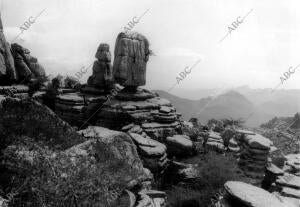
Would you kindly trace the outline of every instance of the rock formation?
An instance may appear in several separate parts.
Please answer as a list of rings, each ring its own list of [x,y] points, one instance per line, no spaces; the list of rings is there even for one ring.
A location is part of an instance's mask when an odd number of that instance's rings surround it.
[[[129,134],[136,145],[140,157],[143,162],[143,166],[149,169],[153,172],[160,172],[166,169],[168,160],[167,157],[166,151],[167,149],[165,145],[157,141],[153,140],[146,135],[144,137],[138,134],[134,133],[127,133]]]
[[[246,135],[242,141],[241,150],[239,161],[240,168],[243,169],[245,174],[251,177],[256,178],[262,178],[264,177],[264,173],[268,163],[270,162],[269,158],[269,154],[271,147],[273,144],[270,140],[258,134],[254,134],[256,135]]]
[[[93,67],[93,72],[92,76],[90,76],[87,82],[88,86],[91,87],[104,90],[105,91],[109,90],[112,86],[113,82],[112,68],[111,61],[111,54],[109,50],[109,45],[105,43],[101,43],[98,48],[96,53],[95,56],[97,60],[94,62]]]
[[[188,136],[184,135],[175,135],[166,138],[166,143],[168,147],[168,154],[171,156],[176,156],[180,157],[185,156],[190,156],[194,154],[195,152],[193,143]]]
[[[3,32],[3,27],[1,17],[0,19],[0,85],[6,85],[12,82],[18,81],[17,80],[17,75],[15,67],[13,55],[12,55],[10,47],[8,42],[7,42]]]
[[[209,134],[208,140],[206,144],[207,149],[213,150],[219,152],[224,152],[225,150],[224,143],[223,145],[223,140],[220,134],[216,132],[211,131]]]
[[[18,76],[17,82],[19,82],[23,83],[32,79],[43,77],[46,75],[44,68],[39,64],[37,58],[34,57],[30,55],[30,51],[27,49],[16,43],[15,43],[11,45],[12,52],[14,59],[15,63],[15,67],[17,74],[17,78]]]
[[[264,179],[262,184],[263,188],[271,192],[275,192],[281,195],[282,196],[290,198],[297,199],[300,205],[300,173],[299,175],[300,169],[299,170],[300,162],[300,155],[298,154],[290,154],[285,156],[286,160],[281,168],[278,167],[273,164],[268,165]]]
[[[150,51],[149,50],[149,43],[145,36],[135,32],[122,33],[118,35],[115,46],[114,54],[115,58],[114,57],[113,72],[115,81],[128,88],[132,88],[134,89],[138,87],[138,86],[142,86],[146,84],[146,64],[149,58]]]
[[[222,207],[264,207],[295,207],[299,206],[299,203],[296,203],[294,200],[275,195],[272,194],[258,187],[248,184],[242,182],[234,181],[227,181],[224,186],[226,191],[225,195],[221,197],[219,202],[215,205]]]

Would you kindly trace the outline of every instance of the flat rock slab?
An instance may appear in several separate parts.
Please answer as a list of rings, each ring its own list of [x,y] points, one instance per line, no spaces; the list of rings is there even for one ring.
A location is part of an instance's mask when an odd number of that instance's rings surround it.
[[[210,132],[209,134],[209,138],[215,139],[218,140],[222,140],[222,138],[219,133],[215,132]]]
[[[276,176],[283,175],[284,173],[284,171],[276,166],[277,165],[271,164],[269,164],[266,169],[268,172],[274,175],[278,175]]]
[[[134,133],[129,133],[132,139],[139,145],[149,147],[155,147],[160,144],[162,144],[158,142],[149,138],[145,138],[138,134]]]
[[[225,188],[227,193],[231,196],[235,198],[248,207],[294,207],[294,206],[279,199],[274,195],[262,189],[252,185],[245,183],[237,181],[227,181],[224,186]]]
[[[239,129],[235,131],[238,133],[248,135],[254,135],[257,133],[251,132],[253,131]]]
[[[55,99],[60,100],[64,102],[71,102],[82,103],[83,105],[84,101],[84,100],[82,96],[80,96],[76,93],[71,93],[73,94],[65,94],[57,96],[57,98]]]
[[[284,176],[280,176],[276,181],[276,183],[282,186],[290,187],[292,188],[299,189],[300,191],[300,177],[298,176],[293,175],[291,174],[287,174],[287,172]]]
[[[273,142],[267,138],[261,135],[257,134],[253,135],[248,135],[245,137],[245,141],[250,147],[258,149],[266,150],[270,150],[270,149],[273,144]]]
[[[193,143],[187,136],[183,135],[175,135],[171,137],[167,137],[166,141],[168,142],[166,143],[173,144],[184,149],[192,149],[193,145]]]
[[[295,198],[300,199],[300,190],[298,189],[299,190],[291,188],[283,187],[281,192],[284,196],[291,197]]]
[[[168,124],[153,122],[151,123],[146,123],[142,124],[142,128],[148,129],[148,128],[152,129],[150,128],[162,128],[171,127],[175,127],[179,125],[179,122],[175,122]]]
[[[159,112],[168,114],[169,113],[172,111],[170,107],[162,106],[159,110]]]

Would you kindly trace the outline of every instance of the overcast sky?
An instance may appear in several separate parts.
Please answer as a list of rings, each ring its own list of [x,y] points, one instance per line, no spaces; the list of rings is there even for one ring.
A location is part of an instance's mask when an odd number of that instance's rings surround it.
[[[226,88],[244,85],[248,85],[253,88],[273,88],[280,83],[280,76],[291,67],[296,67],[300,62],[300,0],[273,1],[269,0],[145,0],[1,0],[1,14],[6,38],[10,43],[20,32],[20,27],[30,16],[35,17],[44,9],[46,9],[26,31],[16,41],[31,50],[32,55],[38,57],[39,62],[43,64],[48,74],[75,74],[81,67],[90,65],[94,60],[94,55],[99,44],[105,42],[110,45],[112,55],[117,35],[134,17],[138,17],[148,10],[133,30],[141,33],[147,37],[156,56],[151,56],[147,66],[147,88],[167,90],[176,83],[176,76],[187,67],[191,67],[198,60],[202,59],[192,70],[192,71],[176,88],[190,89],[207,88]],[[300,66],[280,88],[286,89],[295,88],[300,89]],[[249,12],[251,13],[219,44],[220,39],[227,34],[231,25],[238,17],[242,18]],[[82,79],[83,83],[92,72],[91,67]]]

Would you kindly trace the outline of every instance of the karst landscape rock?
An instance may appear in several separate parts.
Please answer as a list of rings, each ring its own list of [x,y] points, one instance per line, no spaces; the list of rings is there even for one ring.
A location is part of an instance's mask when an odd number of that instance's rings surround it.
[[[48,80],[46,76],[47,68],[40,65],[37,59],[31,55],[29,50],[16,43],[10,44],[6,41],[4,34],[0,31],[0,136],[1,140],[0,181],[0,206],[89,206],[158,207],[172,206],[171,196],[179,199],[184,193],[186,206],[205,195],[210,199],[204,201],[215,207],[300,207],[300,152],[281,155],[284,160],[281,166],[271,160],[279,150],[268,137],[255,130],[249,131],[237,126],[218,127],[216,122],[212,128],[197,123],[197,121],[185,122],[170,101],[161,97],[156,93],[143,87],[146,83],[146,69],[150,54],[149,43],[145,35],[135,32],[120,33],[115,41],[113,65],[109,44],[101,42],[96,52],[92,72],[86,84],[82,85],[70,77],[58,77]],[[38,79],[40,88],[33,90],[32,86]]]

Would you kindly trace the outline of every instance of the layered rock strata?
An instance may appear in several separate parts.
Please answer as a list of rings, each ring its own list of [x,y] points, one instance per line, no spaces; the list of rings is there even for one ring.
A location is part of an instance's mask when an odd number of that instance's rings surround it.
[[[153,140],[147,136],[142,136],[138,134],[134,133],[128,133],[136,145],[137,146],[137,150],[141,159],[143,162],[143,166],[151,170],[151,172],[160,172],[166,169],[168,163],[167,154],[167,152],[166,154],[167,149],[165,145],[157,141]]]
[[[258,134],[254,134],[256,135],[249,135],[245,136],[243,140],[242,140],[240,157],[239,158],[239,165],[246,175],[255,178],[262,178],[264,177],[264,173],[268,163],[270,162],[269,158],[269,154],[271,147],[273,143],[268,139]]]
[[[235,206],[244,207],[295,207],[299,206],[299,202],[298,204],[293,200],[275,195],[272,194],[260,188],[246,183],[235,181],[229,181],[224,184],[225,192],[224,196],[221,196],[219,202],[215,206],[226,207],[237,207]]]

